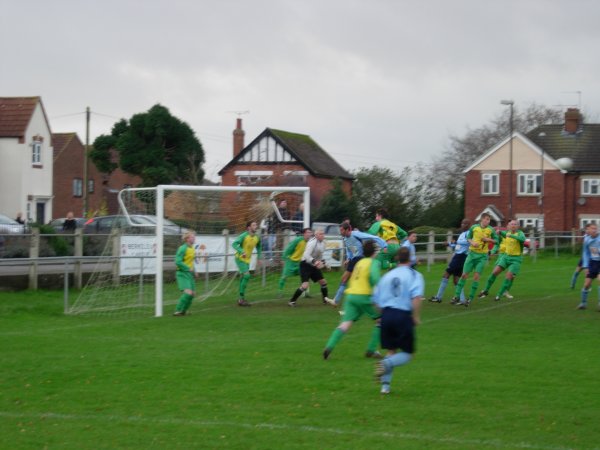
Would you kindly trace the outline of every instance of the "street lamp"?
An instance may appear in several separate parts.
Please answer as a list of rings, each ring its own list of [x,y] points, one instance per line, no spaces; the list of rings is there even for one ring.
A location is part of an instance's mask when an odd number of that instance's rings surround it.
[[[509,208],[509,219],[513,218],[512,198],[513,196],[513,122],[514,100],[501,100],[500,104],[510,106],[510,118],[509,122],[510,130],[509,155]]]
[[[545,191],[544,168],[545,140],[546,133],[541,131],[538,135],[540,139],[541,153],[541,167],[540,165],[541,172],[541,176],[540,183],[541,181],[539,202],[540,210],[538,224],[538,229],[541,233],[544,227],[544,199]]]

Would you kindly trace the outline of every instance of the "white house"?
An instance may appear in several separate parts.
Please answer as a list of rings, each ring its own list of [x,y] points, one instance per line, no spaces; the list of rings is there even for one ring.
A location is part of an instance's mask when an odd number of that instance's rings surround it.
[[[45,223],[52,217],[53,161],[53,152],[50,125],[40,97],[0,97],[0,213],[13,217],[19,212],[23,212],[28,221]]]

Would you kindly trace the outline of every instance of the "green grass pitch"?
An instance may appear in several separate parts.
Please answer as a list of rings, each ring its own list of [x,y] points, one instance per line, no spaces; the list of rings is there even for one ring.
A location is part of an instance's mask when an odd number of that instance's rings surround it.
[[[442,304],[424,303],[415,359],[408,365],[396,369],[391,395],[382,397],[373,379],[373,361],[363,357],[372,324],[366,318],[357,323],[325,362],[321,355],[325,342],[339,321],[339,315],[318,298],[300,299],[298,308],[288,308],[286,299],[277,299],[275,282],[271,294],[255,299],[251,281],[247,297],[256,303],[250,308],[237,308],[234,298],[213,298],[192,307],[193,316],[172,318],[168,307],[164,318],[140,317],[134,318],[67,316],[62,315],[62,292],[33,291],[0,294],[0,447],[10,449],[475,449],[532,449],[551,450],[600,448],[600,313],[596,310],[598,291],[594,282],[588,311],[576,311],[583,275],[574,291],[567,288],[577,257],[527,259],[511,291],[515,298],[494,303],[492,295],[468,308],[450,306],[450,286]],[[427,281],[426,296],[435,295],[444,266],[438,263],[428,272],[421,267]],[[332,291],[336,288],[340,273],[328,273]],[[288,289],[293,290],[295,283],[289,280]],[[501,286],[498,278],[492,292]],[[487,267],[483,281],[492,269]]]

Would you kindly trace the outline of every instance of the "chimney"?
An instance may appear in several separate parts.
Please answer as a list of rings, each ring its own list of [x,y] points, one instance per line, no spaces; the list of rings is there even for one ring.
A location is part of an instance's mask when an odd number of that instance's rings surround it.
[[[574,134],[578,132],[582,126],[581,121],[581,115],[579,109],[575,108],[568,108],[565,114],[565,118],[564,129],[566,133]]]
[[[242,127],[242,119],[237,117],[236,128],[233,132],[233,157],[235,158],[241,152],[244,147],[244,139],[245,133]]]

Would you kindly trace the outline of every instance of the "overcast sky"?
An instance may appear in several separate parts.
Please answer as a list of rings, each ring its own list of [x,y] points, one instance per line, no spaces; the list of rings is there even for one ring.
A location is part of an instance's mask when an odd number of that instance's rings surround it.
[[[97,135],[109,133],[114,122],[160,103],[191,126],[205,147],[207,177],[216,180],[218,170],[232,158],[232,136],[237,112],[250,111],[242,116],[247,144],[267,127],[310,135],[346,169],[377,165],[399,170],[420,161],[428,162],[448,145],[448,135],[462,135],[469,128],[478,128],[502,112],[501,99],[514,99],[516,108],[533,102],[562,109],[580,105],[587,117],[600,121],[600,25],[600,2],[593,0],[468,0],[411,1],[399,0],[104,0],[0,0],[0,96],[41,96],[54,133],[74,131],[85,141],[85,107],[92,108],[91,143]]]

